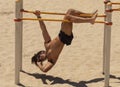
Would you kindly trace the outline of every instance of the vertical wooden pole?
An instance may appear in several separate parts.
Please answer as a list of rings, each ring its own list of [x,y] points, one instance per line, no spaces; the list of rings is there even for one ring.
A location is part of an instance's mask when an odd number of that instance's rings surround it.
[[[110,55],[111,41],[111,25],[105,25],[104,28],[104,48],[103,53],[104,51],[103,60],[103,71],[105,75],[105,82],[104,86],[107,87],[109,87],[109,83],[110,73]],[[111,22],[112,16],[111,12],[105,12],[106,16],[106,17],[105,21],[110,22]],[[109,10],[112,9],[112,5],[107,5],[106,3],[105,8],[105,10]],[[109,3],[111,1],[109,0],[104,0]]]
[[[22,31],[23,25],[22,21],[20,22],[15,22],[15,84],[19,84],[19,80],[21,79],[19,79],[20,75],[20,71],[22,68]],[[21,14],[20,9],[24,8],[23,7],[23,0],[16,0],[15,5],[16,3],[15,14],[16,18],[22,18],[22,12]]]
[[[105,23],[104,26],[104,36],[103,49],[103,75],[105,72],[105,64],[106,52],[105,54],[106,50],[105,52],[106,48],[106,29],[105,31],[106,27],[105,29],[106,25]],[[105,9],[106,10],[107,6],[106,3],[109,1],[105,0],[104,2],[105,4],[104,10],[105,8],[104,12],[105,10],[104,14],[105,13],[106,15],[106,12]],[[106,17],[105,16],[104,21],[106,21]]]

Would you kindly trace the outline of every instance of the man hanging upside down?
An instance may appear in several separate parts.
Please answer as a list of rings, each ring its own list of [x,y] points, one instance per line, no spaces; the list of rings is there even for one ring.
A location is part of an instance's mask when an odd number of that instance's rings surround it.
[[[65,44],[68,46],[69,45],[70,45],[74,37],[72,31],[73,27],[73,23],[89,23],[94,24],[95,20],[97,16],[97,9],[94,13],[90,13],[93,15],[90,17],[81,17],[78,15],[83,14],[87,14],[89,13],[84,13],[73,9],[69,9],[66,13],[65,17],[64,15],[64,20],[68,20],[72,22],[62,22],[61,24],[61,28],[59,33],[52,41],[50,36],[43,21],[39,21],[40,27],[42,31],[42,34],[44,39],[44,43],[45,49],[47,51],[42,50],[37,53],[33,56],[31,61],[42,71],[45,72],[49,71],[55,64],[58,59],[59,56]],[[36,18],[41,18],[40,13],[40,11],[35,11],[35,13],[34,14],[38,17]],[[47,60],[46,64],[43,64],[43,60],[44,61]]]

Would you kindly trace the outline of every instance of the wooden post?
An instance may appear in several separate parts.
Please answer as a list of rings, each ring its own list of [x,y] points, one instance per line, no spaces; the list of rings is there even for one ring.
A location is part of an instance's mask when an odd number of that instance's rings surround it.
[[[21,25],[23,25],[22,21],[20,22],[15,22],[15,84],[19,84],[19,82],[20,78],[19,80],[20,75],[20,71],[22,68],[22,30],[23,26]],[[24,8],[23,7],[23,0],[16,0],[15,4],[16,4],[15,12],[16,14],[15,13],[16,18],[22,18],[22,12],[21,14],[20,9]]]
[[[106,29],[105,31],[106,27],[105,29],[106,25],[105,23],[104,26],[104,35],[103,48],[103,75],[105,72],[105,62],[106,52],[105,54],[106,50],[105,52],[106,47],[105,49],[106,45]],[[106,16],[106,12],[107,5],[108,0],[104,0],[105,6],[104,8],[105,10],[104,9],[105,13],[104,13]],[[106,18],[104,18],[104,21],[106,21]]]
[[[109,87],[109,83],[110,73],[110,54],[111,40],[111,25],[106,25],[105,23],[104,30],[104,44],[103,53],[104,51],[103,56],[103,72],[105,75],[105,82],[104,86],[107,87]],[[106,16],[105,21],[110,22],[111,22],[112,16],[111,12],[105,12]],[[109,10],[112,9],[112,5],[107,5],[107,1],[109,4],[110,0],[105,0],[106,4],[105,5],[105,10]]]

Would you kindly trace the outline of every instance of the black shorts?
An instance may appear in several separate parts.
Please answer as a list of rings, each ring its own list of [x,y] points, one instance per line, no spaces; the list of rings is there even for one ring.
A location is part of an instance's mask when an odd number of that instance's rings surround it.
[[[66,34],[62,31],[61,32],[60,30],[59,37],[61,41],[62,42],[67,45],[70,45],[73,39],[73,32],[70,36]]]

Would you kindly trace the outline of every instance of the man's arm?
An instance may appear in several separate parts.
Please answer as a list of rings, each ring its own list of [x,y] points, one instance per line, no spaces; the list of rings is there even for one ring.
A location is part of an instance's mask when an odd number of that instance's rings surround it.
[[[39,62],[37,62],[37,65],[40,70],[44,72],[46,72],[50,70],[54,65],[54,64],[48,61],[45,65]]]
[[[44,22],[40,20],[39,19],[39,24],[42,31],[43,39],[44,37],[45,43],[46,43],[52,40],[51,39],[51,38],[47,30]],[[40,13],[40,11],[36,11],[34,14],[38,17],[36,18],[41,18]]]

